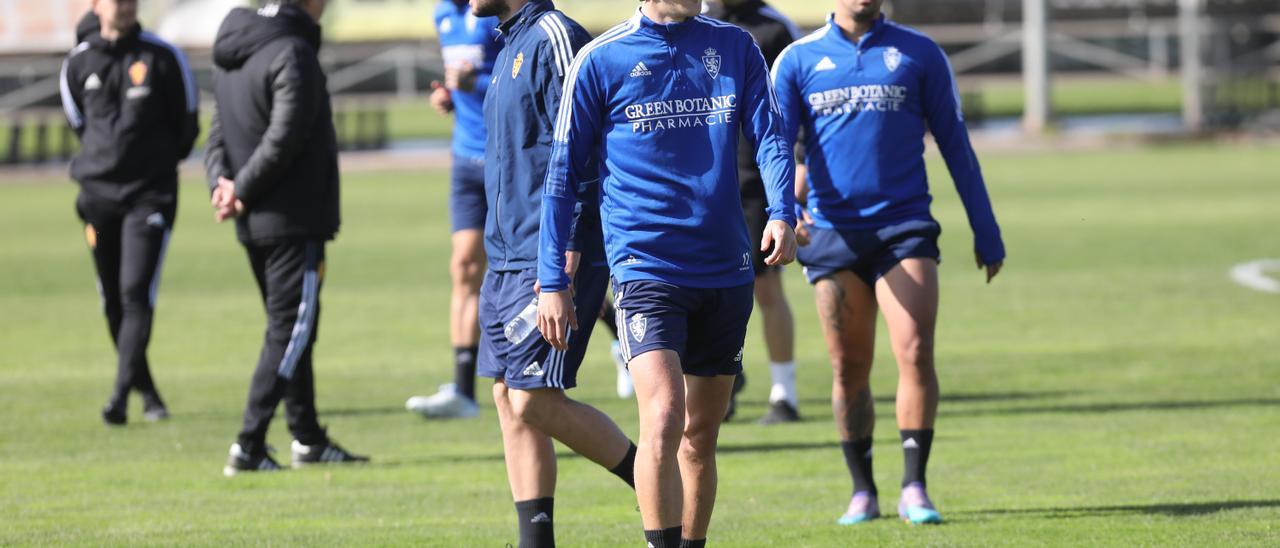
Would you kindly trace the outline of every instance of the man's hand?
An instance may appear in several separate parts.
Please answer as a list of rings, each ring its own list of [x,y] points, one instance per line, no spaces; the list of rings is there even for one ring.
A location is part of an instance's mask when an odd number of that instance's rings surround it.
[[[795,260],[797,246],[795,232],[790,225],[780,220],[773,220],[768,222],[762,237],[761,252],[769,251],[772,246],[772,251],[764,260],[765,264],[772,266],[789,264]]]
[[[475,89],[477,76],[478,74],[474,66],[468,62],[464,62],[456,68],[446,68],[445,75],[445,87],[449,89],[455,89],[467,92],[471,92]]]
[[[430,105],[439,113],[443,115],[451,114],[454,108],[450,91],[440,81],[431,81],[432,92],[429,98]]]
[[[979,270],[986,269],[986,280],[989,285],[992,280],[1000,271],[1003,265],[1003,261],[988,265],[984,265],[983,261],[980,255],[975,251],[976,266]]]
[[[571,296],[568,290],[540,293],[538,307],[538,327],[543,336],[555,349],[563,351],[567,349],[568,330],[578,330],[578,324]]]
[[[211,204],[215,209],[215,221],[221,223],[227,219],[239,216],[244,210],[244,203],[235,197],[235,190],[234,181],[223,177],[219,177],[215,188],[211,196]]]
[[[808,213],[807,209],[802,209],[795,229],[797,244],[800,246],[808,246],[811,240],[808,227],[813,225],[814,223],[811,217]]]

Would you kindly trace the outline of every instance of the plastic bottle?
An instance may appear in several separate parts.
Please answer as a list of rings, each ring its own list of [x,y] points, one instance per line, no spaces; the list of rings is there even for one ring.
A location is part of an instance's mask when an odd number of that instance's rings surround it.
[[[538,300],[535,296],[526,307],[514,318],[505,325],[504,330],[504,335],[507,340],[514,344],[518,344],[527,338],[536,329]]]

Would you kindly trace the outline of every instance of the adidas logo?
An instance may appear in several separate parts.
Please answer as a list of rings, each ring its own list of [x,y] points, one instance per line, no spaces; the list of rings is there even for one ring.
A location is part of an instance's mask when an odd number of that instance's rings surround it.
[[[541,512],[532,518],[531,517],[530,523],[551,523],[551,518],[545,512]]]
[[[523,375],[528,376],[542,376],[545,372],[538,362],[533,362],[522,371]]]
[[[835,64],[828,56],[824,56],[814,68],[814,72],[832,70],[837,68]]]
[[[86,80],[83,87],[85,91],[96,90],[102,87],[102,83],[99,77],[96,73],[92,73]]]
[[[903,443],[902,447],[905,449],[918,449],[919,445],[914,438],[909,438]]]
[[[635,78],[635,77],[648,76],[652,75],[652,72],[645,66],[643,62],[639,62],[633,69],[630,73],[630,77]]]

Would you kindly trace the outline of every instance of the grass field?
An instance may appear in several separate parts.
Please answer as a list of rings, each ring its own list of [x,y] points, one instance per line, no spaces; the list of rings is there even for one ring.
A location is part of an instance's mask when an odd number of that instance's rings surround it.
[[[945,227],[938,357],[944,395],[930,473],[932,493],[948,522],[944,526],[912,529],[891,518],[849,529],[834,525],[850,492],[827,401],[829,374],[808,286],[796,267],[785,274],[798,326],[802,424],[765,428],[753,423],[764,411],[768,381],[758,327],[748,336],[748,386],[739,420],[724,427],[720,452],[721,488],[710,540],[724,546],[971,545],[1280,545],[1280,336],[1280,297],[1234,286],[1225,273],[1236,262],[1280,255],[1275,229],[1280,205],[1280,149],[1242,145],[984,156],[986,173],[1009,250],[1007,267],[993,285],[985,286],[970,261],[971,236],[954,192],[935,160],[936,215]],[[201,187],[189,180],[168,258],[150,355],[156,377],[175,414],[170,422],[108,429],[98,419],[115,367],[73,205],[74,186],[61,180],[0,184],[0,534],[0,544],[215,545],[379,545],[500,546],[517,540],[495,416],[486,394],[479,420],[429,423],[402,410],[403,400],[448,380],[446,188],[443,172],[352,173],[345,177],[343,233],[331,248],[317,359],[320,413],[336,440],[375,459],[368,467],[302,471],[224,479],[220,470],[237,428],[264,321],[247,263],[228,226],[214,225]],[[557,532],[564,546],[638,545],[641,538],[634,498],[614,477],[567,453],[560,461]],[[901,463],[892,411],[894,369],[882,328],[873,385],[879,396],[876,473],[887,511],[894,507]],[[634,436],[635,402],[616,400],[606,341],[596,338],[574,395],[605,410]],[[269,438],[287,461],[288,433],[278,421]]]

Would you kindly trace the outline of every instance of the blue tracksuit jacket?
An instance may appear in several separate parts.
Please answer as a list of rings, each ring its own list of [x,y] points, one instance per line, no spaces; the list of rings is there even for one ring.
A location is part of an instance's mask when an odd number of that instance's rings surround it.
[[[455,109],[455,116],[452,140],[452,150],[454,154],[469,158],[484,158],[486,135],[483,113],[484,98],[491,79],[494,63],[501,46],[496,30],[499,20],[495,17],[477,18],[472,14],[469,3],[450,0],[443,0],[437,5],[433,18],[437,28],[445,67],[455,67],[469,62],[477,71],[476,86],[473,91],[450,90]]]
[[[590,36],[581,26],[555,9],[550,0],[531,0],[498,28],[506,41],[497,59],[484,104],[484,115],[488,132],[485,150],[485,186],[488,209],[485,226],[485,245],[490,271],[513,271],[537,266],[539,223],[544,181],[552,149],[553,120],[560,106],[563,81],[577,50],[589,41]],[[581,208],[583,216],[577,224],[577,241],[583,245],[576,248],[583,253],[582,262],[598,262],[601,254],[598,207]],[[582,194],[594,203],[593,191]]]
[[[870,229],[913,219],[929,219],[930,198],[923,155],[925,128],[933,134],[965,208],[975,237],[975,248],[986,265],[1001,261],[1006,255],[979,166],[968,137],[950,64],[941,48],[925,35],[882,18],[855,44],[833,22],[787,47],[774,64],[773,77],[789,140],[794,142],[798,129],[803,128],[809,190],[805,204],[816,225],[825,228]]]
[[[762,54],[747,31],[703,16],[672,24],[658,24],[638,12],[632,18],[597,38],[580,52],[565,83],[564,99],[556,122],[555,149],[547,175],[543,202],[539,279],[544,290],[562,290],[569,282],[562,269],[574,203],[583,182],[599,178],[606,251],[613,276],[619,281],[655,280],[686,287],[723,288],[752,282],[751,247],[759,244],[760,234],[748,235],[741,207],[737,177],[737,151],[740,133],[755,146],[768,198],[770,219],[794,224],[794,164]]]

